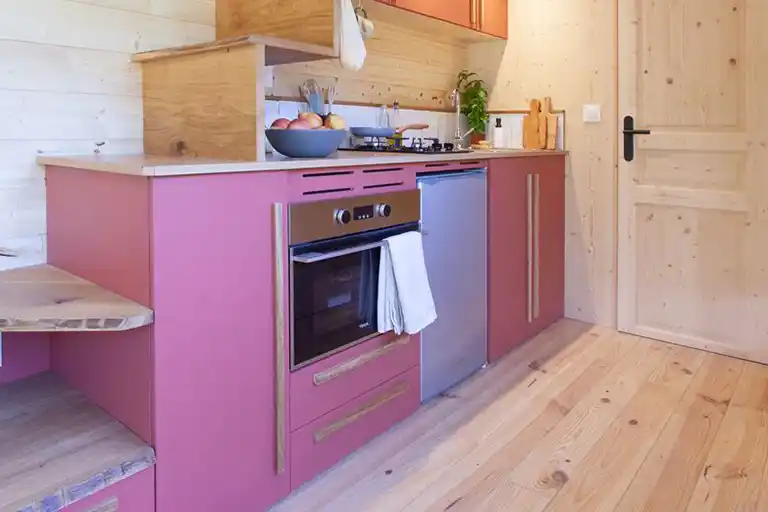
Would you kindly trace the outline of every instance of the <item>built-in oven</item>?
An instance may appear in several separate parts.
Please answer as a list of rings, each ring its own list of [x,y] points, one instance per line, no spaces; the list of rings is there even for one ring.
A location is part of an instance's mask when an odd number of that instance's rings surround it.
[[[290,270],[290,329],[291,369],[294,370],[373,337],[377,335],[377,307],[380,252],[384,240],[388,237],[419,229],[420,211],[420,190],[412,190],[365,196],[293,204],[288,206]]]

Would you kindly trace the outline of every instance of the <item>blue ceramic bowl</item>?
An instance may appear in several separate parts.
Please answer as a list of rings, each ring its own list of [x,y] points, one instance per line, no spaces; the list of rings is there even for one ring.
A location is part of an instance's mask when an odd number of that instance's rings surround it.
[[[268,129],[266,129],[266,136],[274,149],[285,156],[297,158],[320,158],[328,156],[337,150],[344,138],[346,130],[317,129],[313,130]]]

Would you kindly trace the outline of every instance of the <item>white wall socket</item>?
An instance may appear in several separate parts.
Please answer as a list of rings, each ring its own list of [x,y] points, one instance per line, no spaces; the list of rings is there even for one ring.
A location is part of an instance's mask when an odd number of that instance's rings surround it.
[[[585,104],[583,107],[583,123],[601,123],[601,106],[598,104]]]

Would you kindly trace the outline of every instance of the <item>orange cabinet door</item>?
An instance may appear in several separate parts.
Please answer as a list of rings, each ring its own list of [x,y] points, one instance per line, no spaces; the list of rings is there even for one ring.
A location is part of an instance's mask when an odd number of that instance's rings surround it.
[[[507,0],[476,0],[478,4],[479,16],[480,24],[479,29],[483,32],[500,38],[507,39],[508,23],[508,4]]]
[[[393,4],[400,8],[432,17],[437,19],[472,28],[471,19],[471,9],[473,0],[394,0]]]

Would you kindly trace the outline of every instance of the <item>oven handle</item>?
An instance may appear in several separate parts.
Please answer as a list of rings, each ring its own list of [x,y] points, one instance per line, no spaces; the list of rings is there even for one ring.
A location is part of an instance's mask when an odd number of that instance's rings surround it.
[[[361,245],[324,253],[314,252],[298,255],[294,255],[291,259],[295,262],[309,264],[327,260],[351,254],[362,252],[368,250],[382,247],[385,243],[385,240]]]

